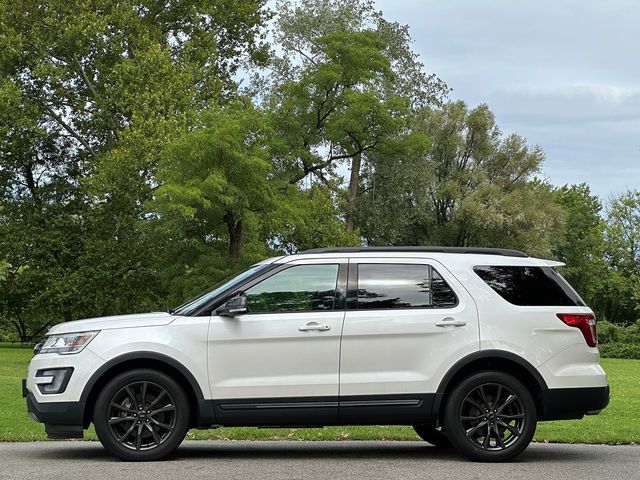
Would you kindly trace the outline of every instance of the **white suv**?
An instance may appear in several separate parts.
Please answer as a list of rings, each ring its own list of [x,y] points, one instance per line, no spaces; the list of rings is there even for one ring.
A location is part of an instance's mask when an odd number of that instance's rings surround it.
[[[503,461],[521,453],[532,439],[538,420],[577,419],[604,409],[609,399],[607,376],[600,366],[594,314],[553,268],[561,263],[533,258],[513,250],[433,247],[318,248],[296,255],[267,259],[170,312],[107,317],[59,324],[52,328],[32,359],[23,389],[31,416],[44,424],[50,438],[80,437],[92,421],[102,444],[113,454],[125,460],[153,460],[169,454],[181,443],[188,429],[227,426],[298,427],[393,424],[412,425],[420,437],[437,446],[453,446],[472,460]]]

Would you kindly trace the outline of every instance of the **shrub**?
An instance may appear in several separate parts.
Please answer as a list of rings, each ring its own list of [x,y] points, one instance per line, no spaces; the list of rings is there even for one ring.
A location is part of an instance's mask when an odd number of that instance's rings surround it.
[[[599,349],[602,356],[612,358],[640,359],[640,320],[630,325],[626,326],[605,321],[598,322],[598,333]]]
[[[640,344],[620,343],[614,343],[612,344],[600,344],[599,349],[602,357],[628,359],[640,359]]]

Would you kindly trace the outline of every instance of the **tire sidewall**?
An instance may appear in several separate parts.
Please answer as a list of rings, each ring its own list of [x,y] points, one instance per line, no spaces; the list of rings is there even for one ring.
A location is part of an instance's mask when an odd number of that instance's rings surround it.
[[[537,416],[535,403],[528,389],[514,377],[506,373],[494,371],[486,371],[469,376],[460,382],[453,390],[447,399],[444,421],[448,439],[458,451],[472,460],[492,462],[509,460],[520,454],[530,443],[536,430]],[[473,444],[467,437],[459,418],[461,405],[467,394],[477,387],[486,383],[496,383],[508,387],[518,396],[522,403],[525,415],[525,425],[521,435],[514,444],[501,451],[487,451]]]
[[[413,426],[414,430],[418,436],[428,443],[436,447],[441,448],[452,448],[452,446],[444,432],[431,425],[417,424]]]
[[[118,375],[108,382],[98,395],[94,409],[93,420],[98,438],[104,447],[111,453],[123,460],[130,461],[139,461],[158,460],[168,455],[176,449],[183,440],[188,429],[190,420],[189,401],[182,387],[170,376],[157,370],[145,369],[136,369]],[[136,381],[147,381],[155,383],[166,389],[173,398],[176,408],[176,415],[175,426],[169,437],[160,445],[150,450],[137,451],[126,448],[117,442],[108,425],[107,415],[110,403],[115,394],[125,386]]]

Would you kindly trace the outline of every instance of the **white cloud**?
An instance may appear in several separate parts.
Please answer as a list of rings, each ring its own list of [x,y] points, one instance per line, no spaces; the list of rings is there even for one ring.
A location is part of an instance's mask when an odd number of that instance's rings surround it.
[[[543,147],[547,154],[544,171],[555,184],[586,182],[602,197],[629,188],[640,188],[640,63],[637,58],[640,41],[640,2],[633,0],[584,1],[580,0],[538,0],[534,2],[521,0],[378,0],[377,5],[388,18],[410,25],[415,45],[429,71],[435,72],[454,89],[452,97],[464,99],[471,105],[486,102],[492,108],[503,131],[515,131]]]

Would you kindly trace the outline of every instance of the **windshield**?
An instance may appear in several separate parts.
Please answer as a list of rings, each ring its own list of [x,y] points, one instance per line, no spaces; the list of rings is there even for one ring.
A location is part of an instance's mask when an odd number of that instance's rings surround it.
[[[271,264],[259,264],[252,266],[238,274],[227,278],[216,285],[210,290],[208,290],[198,295],[168,312],[172,314],[183,315],[189,315],[194,313],[213,299],[225,291],[231,289],[259,271],[269,268]]]

